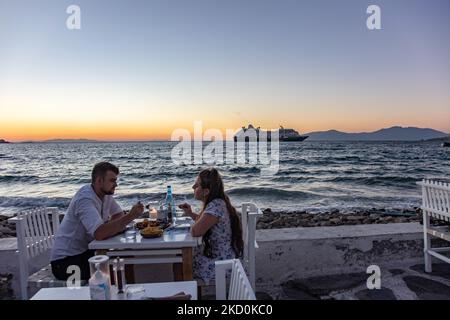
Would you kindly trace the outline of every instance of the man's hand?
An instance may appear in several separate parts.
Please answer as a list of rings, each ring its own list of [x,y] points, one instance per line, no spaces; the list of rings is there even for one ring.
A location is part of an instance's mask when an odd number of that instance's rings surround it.
[[[103,240],[113,236],[121,232],[125,229],[127,224],[142,215],[144,208],[143,203],[139,202],[134,205],[128,214],[120,216],[119,218],[111,220],[108,222],[98,227],[94,234],[94,238],[97,240]]]
[[[131,217],[129,218],[135,219],[142,215],[144,211],[144,205],[140,202],[139,202],[133,206],[128,215]]]

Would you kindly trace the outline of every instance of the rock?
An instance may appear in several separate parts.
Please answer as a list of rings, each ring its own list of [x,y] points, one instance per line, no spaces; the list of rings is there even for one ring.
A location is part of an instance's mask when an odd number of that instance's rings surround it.
[[[348,215],[347,220],[352,221],[359,221],[365,219],[365,217],[363,216],[349,216]]]
[[[1,226],[0,227],[0,233],[6,234],[15,233],[15,231],[10,229],[9,227]]]
[[[386,217],[381,217],[380,220],[382,223],[386,223],[394,221],[394,217],[390,216],[384,216]]]
[[[359,300],[397,300],[392,290],[387,288],[383,288],[379,289],[371,289],[373,290],[365,289],[357,292],[355,295]]]
[[[329,220],[331,223],[338,224],[341,222],[341,219],[337,218],[333,218]]]

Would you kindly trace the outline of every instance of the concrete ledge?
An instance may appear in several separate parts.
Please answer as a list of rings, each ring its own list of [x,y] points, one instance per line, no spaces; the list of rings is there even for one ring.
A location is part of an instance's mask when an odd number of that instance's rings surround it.
[[[11,287],[15,296],[18,297],[20,296],[19,274],[19,270],[18,261],[16,253],[17,247],[17,238],[0,238],[0,274],[12,274]]]
[[[292,279],[297,279],[314,276],[333,274],[357,272],[366,272],[367,267],[372,264],[381,265],[398,261],[403,263],[407,261],[418,261],[423,258],[423,239],[422,226],[418,223],[397,223],[393,224],[380,224],[325,227],[302,228],[257,230],[256,237],[259,247],[256,253],[256,274],[258,283],[265,284],[270,283],[276,285]]]

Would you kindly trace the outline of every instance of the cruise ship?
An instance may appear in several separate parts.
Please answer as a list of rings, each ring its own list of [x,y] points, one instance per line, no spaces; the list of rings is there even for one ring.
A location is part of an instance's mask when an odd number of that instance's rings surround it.
[[[279,135],[279,141],[303,141],[309,137],[305,136],[299,134],[297,130],[291,129],[286,129],[282,126],[278,129]],[[234,141],[237,141],[240,136],[245,135],[245,141],[248,142],[251,134],[246,131],[251,130],[255,130],[257,139],[259,142],[259,136],[262,131],[259,127],[255,128],[252,124],[249,124],[247,128],[243,127],[234,135]],[[271,135],[270,131],[267,132],[267,140],[270,141],[271,139]]]

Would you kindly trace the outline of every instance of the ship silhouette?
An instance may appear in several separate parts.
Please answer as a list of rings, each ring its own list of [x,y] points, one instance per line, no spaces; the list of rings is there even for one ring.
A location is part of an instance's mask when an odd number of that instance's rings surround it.
[[[259,127],[255,128],[252,124],[249,124],[247,128],[243,126],[234,136],[234,141],[243,141],[241,137],[243,136],[246,142],[251,141],[251,138],[256,136],[256,140],[259,141],[261,135],[261,139],[271,141],[272,131],[267,131],[263,130]],[[303,141],[309,137],[305,136],[299,134],[299,132],[293,129],[286,129],[280,125],[280,128],[277,130],[279,135],[279,141]]]

